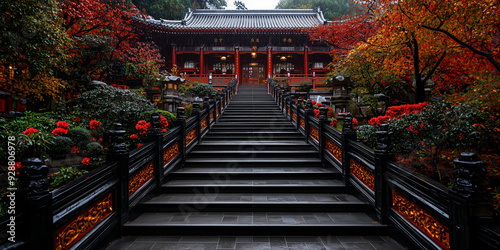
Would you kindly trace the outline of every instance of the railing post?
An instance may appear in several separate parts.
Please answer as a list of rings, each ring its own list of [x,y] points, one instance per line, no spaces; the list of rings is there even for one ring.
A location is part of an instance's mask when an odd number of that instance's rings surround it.
[[[455,165],[454,176],[454,187],[449,191],[450,199],[450,241],[451,249],[465,250],[473,248],[472,235],[474,231],[474,222],[480,219],[491,219],[492,215],[492,207],[491,200],[488,196],[484,183],[485,172],[484,168],[485,164],[477,158],[476,153],[461,153],[460,158],[454,160]]]
[[[129,152],[127,152],[124,136],[126,132],[125,131],[120,123],[114,123],[112,127],[109,131],[110,140],[106,160],[109,162],[117,161],[117,165],[118,185],[116,201],[117,199],[117,212],[119,215],[119,235],[123,235],[123,226],[129,219],[129,188],[128,184],[129,176]]]
[[[217,97],[216,108],[219,112],[218,113],[221,114],[222,110],[222,98],[219,94]],[[216,113],[215,121],[218,122],[218,121],[217,110]]]
[[[302,102],[298,104],[297,107],[297,122],[296,120],[297,124],[297,131],[301,130],[300,129],[300,121],[301,119],[300,114],[300,110],[302,110],[304,108],[302,104]]]
[[[151,127],[148,131],[148,140],[155,143],[155,149],[157,156],[154,161],[155,167],[156,165],[155,172],[155,177],[157,178],[156,187],[157,192],[161,192],[161,187],[162,181],[164,177],[163,168],[163,147],[162,134],[161,129],[162,131],[161,121],[160,117],[155,110],[152,114],[150,121]]]
[[[348,114],[343,118],[344,122],[342,132],[341,139],[342,137],[342,166],[343,172],[342,174],[344,178],[343,178],[346,189],[349,189],[350,167],[350,160],[348,154],[350,146],[350,140],[356,141],[356,133],[353,128],[353,123],[352,125],[353,120],[352,115]]]
[[[376,132],[377,139],[377,143],[375,151],[375,207],[379,221],[384,225],[387,221],[387,213],[389,206],[389,201],[391,200],[387,182],[385,178],[385,174],[387,170],[387,163],[388,159],[391,149],[391,144],[390,137],[392,133],[388,129],[388,124],[382,124],[379,131]]]
[[[213,94],[210,96],[209,103],[209,114],[208,112],[209,118],[209,122],[210,130],[212,127],[212,121],[210,119],[210,115],[213,114],[214,120],[214,124],[216,120],[216,112],[217,108],[216,101],[216,96],[217,95]],[[212,105],[214,108],[213,113],[210,112],[212,112],[211,109]]]
[[[310,132],[310,116],[314,116],[314,114],[312,102],[311,100],[308,100],[306,104],[305,117],[305,142],[308,143],[308,139]]]
[[[20,165],[25,166],[19,170],[20,174],[19,178],[20,182],[19,184],[20,202],[16,207],[24,210],[25,221],[24,236],[27,236],[29,243],[28,249],[54,249],[55,230],[53,226],[52,195],[49,191],[49,184],[47,180],[49,169],[40,158],[29,158]],[[23,235],[20,223],[13,220],[7,224],[10,232],[7,232],[8,237],[13,237],[15,242],[20,242]],[[15,201],[16,195],[15,190],[10,190],[6,198],[10,201]],[[15,225],[8,225],[14,221]],[[16,233],[16,228],[20,229]],[[14,226],[13,230],[9,229]]]
[[[182,106],[177,109],[177,118],[175,122],[176,126],[180,126],[180,135],[181,135],[179,148],[179,152],[182,158],[182,161],[181,166],[183,167],[185,162],[186,154],[186,127],[185,110]]]
[[[199,144],[201,141],[201,128],[200,109],[200,105],[198,102],[194,102],[196,103],[193,103],[193,111],[192,116],[194,116],[196,120],[196,133],[197,137],[196,137]]]
[[[325,143],[326,139],[325,132],[325,126],[329,126],[328,119],[328,108],[324,106],[322,106],[318,109],[320,110],[319,119],[319,156],[321,161],[323,162],[324,158],[323,157],[323,153],[325,149]]]
[[[283,108],[285,113],[285,117],[288,117],[288,106],[289,96],[286,92],[284,95],[283,102]]]

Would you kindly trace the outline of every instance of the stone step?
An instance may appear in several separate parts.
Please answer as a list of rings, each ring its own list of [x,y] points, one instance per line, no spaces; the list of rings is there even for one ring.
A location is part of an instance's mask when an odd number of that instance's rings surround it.
[[[286,193],[261,193],[257,194],[241,193],[217,193],[201,194],[169,193],[159,195],[141,205],[141,212],[179,212],[188,210],[192,211],[195,209],[201,212],[264,212],[268,211],[279,212],[362,212],[368,208],[368,204],[359,200],[353,196],[345,194],[317,193],[294,194]]]
[[[298,141],[282,142],[284,141],[230,141],[222,140],[220,141],[204,141],[196,146],[196,150],[202,151],[203,150],[211,150],[215,149],[220,150],[259,150],[263,151],[268,150],[280,151],[299,150],[310,150],[314,148],[312,146],[304,142],[304,140]]]
[[[224,180],[228,179],[235,180],[254,180],[273,179],[277,180],[306,179],[314,179],[318,180],[325,179],[340,179],[340,173],[333,169],[328,169],[320,167],[269,167],[265,168],[249,167],[193,167],[187,166],[170,174],[169,178],[176,180],[209,180],[207,179]]]
[[[162,185],[162,191],[169,193],[204,193],[211,192],[232,193],[236,192],[251,193],[255,192],[259,193],[266,192],[305,193],[341,193],[345,191],[345,188],[340,180],[327,180],[305,179],[295,179],[291,180],[275,179],[240,180],[228,179],[216,180],[218,179],[202,180],[178,180],[174,179]]]
[[[332,235],[387,235],[388,227],[380,224],[372,219],[363,212],[311,212],[200,212],[191,210],[182,212],[147,212],[142,214],[134,220],[126,223],[124,226],[124,235],[218,235],[223,234],[238,235],[242,234],[257,235],[318,235],[327,232]]]
[[[220,150],[214,149],[210,151],[202,151],[194,150],[190,152],[190,157],[195,158],[205,158],[209,159],[213,158],[224,159],[265,159],[272,158],[276,159],[285,156],[289,159],[301,158],[305,159],[309,158],[313,159],[318,157],[318,152],[314,150],[286,151],[271,151],[249,150]]]
[[[264,168],[271,167],[315,167],[322,166],[320,159],[302,158],[289,159],[285,158],[277,158],[255,159],[222,159],[200,158],[186,158],[186,166],[195,167],[227,167],[225,166],[234,167],[260,167]]]

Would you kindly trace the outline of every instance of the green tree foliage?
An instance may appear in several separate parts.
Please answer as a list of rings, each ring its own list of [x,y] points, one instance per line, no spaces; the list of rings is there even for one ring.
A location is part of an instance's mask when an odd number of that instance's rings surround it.
[[[275,9],[309,9],[313,8],[320,7],[323,13],[324,17],[328,20],[332,20],[351,13],[352,9],[355,5],[349,0],[280,0]]]
[[[150,15],[157,19],[161,18],[171,20],[178,20],[184,18],[185,13],[188,7],[206,9],[215,8],[219,9],[225,7],[227,4],[225,0],[131,0],[139,9],[144,9],[147,15]]]
[[[62,21],[59,9],[55,0],[2,0],[0,6],[2,13],[0,17],[0,89],[9,90],[20,96],[33,96],[41,100],[45,96],[57,97],[65,83],[57,77],[56,72],[64,66],[64,62],[67,57],[66,45],[68,42],[68,38],[62,27]],[[11,75],[16,71],[14,79],[7,80],[6,75]]]
[[[247,10],[247,8],[243,2],[241,1],[234,1],[234,3],[233,3],[236,7],[237,10]]]

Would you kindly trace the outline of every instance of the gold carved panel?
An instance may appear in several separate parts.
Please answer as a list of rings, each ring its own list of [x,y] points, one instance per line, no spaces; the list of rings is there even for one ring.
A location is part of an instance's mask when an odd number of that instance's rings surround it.
[[[197,136],[196,131],[196,127],[192,129],[186,136],[186,146],[190,144],[196,137]]]
[[[375,182],[374,174],[365,167],[353,159],[351,157],[350,162],[350,172],[370,189],[374,192]]]
[[[210,121],[211,123],[214,119],[214,114],[212,113],[210,113]]]
[[[304,130],[305,128],[305,121],[306,120],[302,119],[300,121],[300,128],[301,126]]]
[[[327,151],[331,153],[339,162],[342,162],[342,150],[338,145],[334,143],[330,140],[327,137],[326,141],[326,145],[325,146]]]
[[[58,230],[56,231],[55,242],[55,249],[60,250],[69,249],[82,238],[107,217],[112,214],[113,210],[113,194],[109,193],[100,199],[63,226]]]
[[[295,113],[293,113],[292,117],[294,121],[297,121],[297,114]]]
[[[396,191],[394,189],[392,192],[392,206],[394,210],[400,214],[420,230],[428,236],[435,242],[445,249],[450,249],[449,234],[449,229],[424,210]]]
[[[152,161],[151,163],[142,169],[137,173],[129,179],[129,196],[133,195],[137,190],[154,177],[154,164]]]
[[[205,130],[205,128],[206,128],[208,123],[207,120],[209,118],[206,118],[202,120],[201,125],[201,131]]]
[[[310,129],[310,134],[312,138],[318,142],[319,142],[319,132],[318,130],[311,126]]]
[[[179,152],[179,144],[177,141],[175,144],[171,146],[166,150],[164,151],[163,156],[163,164],[164,166],[174,158]]]

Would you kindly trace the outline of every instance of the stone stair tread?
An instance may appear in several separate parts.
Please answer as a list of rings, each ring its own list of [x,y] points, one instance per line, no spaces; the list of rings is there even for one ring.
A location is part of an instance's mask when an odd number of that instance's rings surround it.
[[[276,151],[250,150],[214,150],[210,151],[206,150],[202,151],[194,150],[189,153],[194,154],[200,154],[200,153],[204,154],[208,153],[219,154],[248,154],[252,153],[265,154],[274,154],[281,153],[279,154],[307,153],[316,154],[319,152],[312,150],[298,150],[280,151]]]
[[[263,167],[255,168],[237,168],[215,167],[185,167],[171,174],[176,174],[180,173],[185,174],[193,173],[191,174],[208,173],[222,173],[233,174],[256,173],[260,174],[265,173],[284,173],[288,174],[297,173],[337,173],[337,170],[318,167],[273,167],[261,168]]]
[[[222,226],[267,226],[271,227],[278,226],[359,226],[361,225],[374,227],[383,226],[375,221],[363,212],[336,212],[332,213],[318,212],[201,212],[145,212],[134,220],[126,223],[125,226],[146,226],[151,227],[174,226],[194,226],[199,225]]]
[[[251,186],[282,187],[292,186],[295,187],[313,187],[326,186],[324,187],[332,186],[337,187],[342,185],[342,182],[338,180],[334,180],[300,179],[282,180],[284,179],[271,179],[249,180],[218,180],[211,179],[207,180],[171,180],[161,186],[167,187],[180,186],[186,187],[189,186],[195,187],[200,186],[210,186],[214,187],[235,186],[247,187]]]
[[[347,194],[321,193],[304,193],[300,194],[286,193],[261,193],[257,194],[251,193],[225,193],[203,194],[197,194],[197,195],[182,193],[165,193],[154,197],[150,200],[143,203],[146,204],[150,204],[191,203],[195,204],[202,203],[246,203],[253,204],[257,203],[262,204],[273,204],[286,202],[288,204],[339,204],[343,203],[350,204],[366,204],[355,197]]]
[[[321,160],[316,158],[298,158],[290,159],[276,158],[254,159],[225,159],[203,158],[188,158],[187,160],[186,158],[186,163],[194,162],[221,163],[235,163],[242,162],[255,163],[269,162],[284,163],[291,162],[298,163],[296,162],[315,163],[321,163]]]
[[[307,143],[303,141],[305,140],[299,141],[268,141],[263,141],[259,140],[251,141],[253,140],[248,140],[246,141],[203,141],[199,144],[197,144],[201,146],[206,145],[210,146],[223,145],[253,145],[260,146],[273,145],[271,146],[280,145],[295,145],[299,146],[310,145]]]

